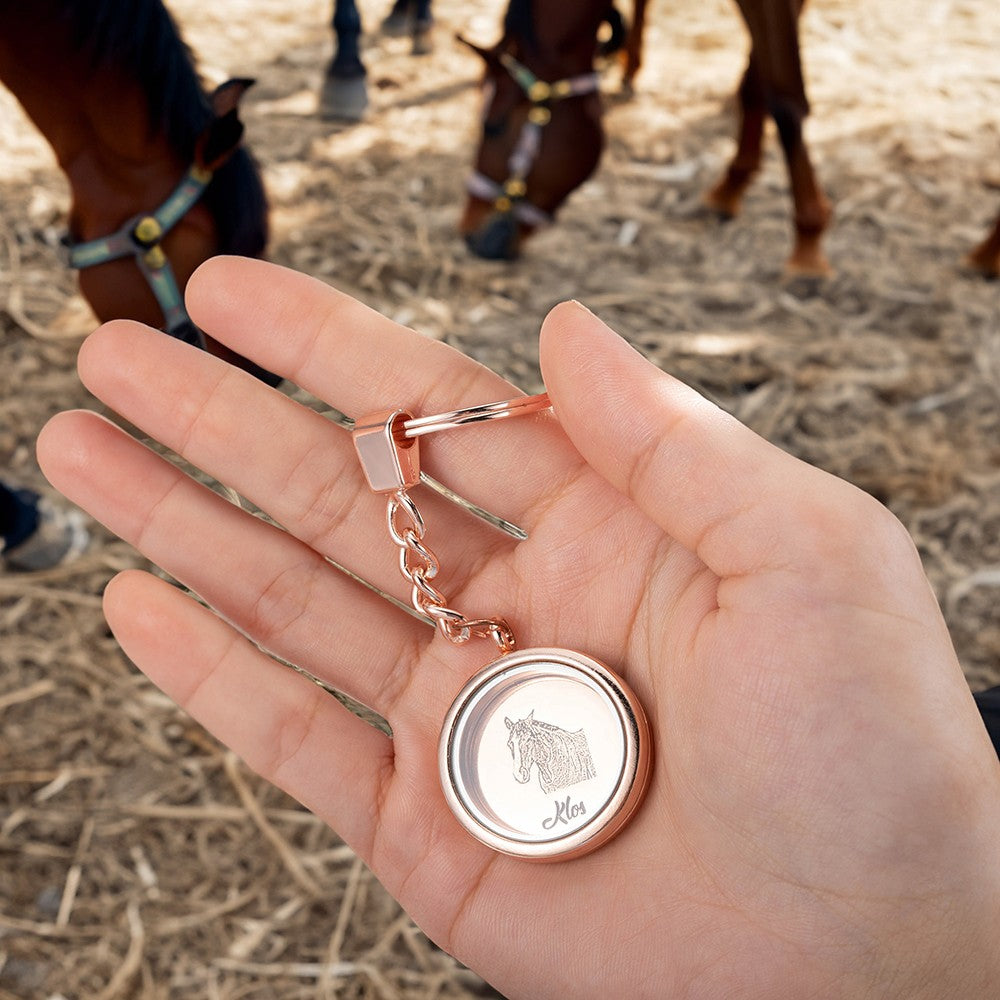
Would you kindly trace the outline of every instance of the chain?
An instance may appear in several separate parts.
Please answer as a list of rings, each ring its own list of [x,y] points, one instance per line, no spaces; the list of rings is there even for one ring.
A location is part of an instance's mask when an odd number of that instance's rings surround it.
[[[470,619],[448,606],[448,598],[432,584],[440,569],[440,563],[433,551],[424,543],[425,527],[423,518],[406,489],[398,489],[388,497],[387,512],[388,531],[393,541],[399,548],[399,567],[404,578],[412,585],[411,602],[415,610],[429,618],[445,638],[456,644],[464,643],[474,636],[489,638],[495,643],[502,654],[510,652],[515,648],[515,639],[507,622],[502,618],[482,619]]]

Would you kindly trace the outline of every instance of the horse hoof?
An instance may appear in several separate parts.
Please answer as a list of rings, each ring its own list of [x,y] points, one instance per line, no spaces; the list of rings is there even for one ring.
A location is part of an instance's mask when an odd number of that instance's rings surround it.
[[[984,254],[974,251],[964,257],[960,263],[961,269],[967,273],[990,280],[1000,279],[1000,255]]]
[[[362,119],[368,106],[367,87],[365,77],[342,77],[327,75],[324,79],[320,96],[320,114],[323,119],[350,122],[357,122]]]
[[[410,17],[406,11],[398,11],[394,9],[382,21],[380,25],[380,33],[385,36],[390,37],[404,37],[410,33],[411,27]]]
[[[813,255],[803,256],[793,254],[785,264],[784,273],[784,280],[818,285],[833,277],[835,272],[824,255],[821,253]]]
[[[701,198],[701,206],[722,221],[731,221],[739,215],[741,208],[741,195],[720,190],[719,186],[705,191]]]

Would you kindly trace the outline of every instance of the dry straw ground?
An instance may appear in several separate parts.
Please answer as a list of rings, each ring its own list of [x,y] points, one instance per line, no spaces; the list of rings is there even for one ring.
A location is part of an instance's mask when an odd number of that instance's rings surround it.
[[[781,282],[790,215],[783,167],[773,151],[740,220],[723,225],[699,212],[697,199],[730,150],[731,92],[740,72],[746,39],[728,0],[654,2],[645,69],[631,103],[609,98],[609,147],[602,168],[516,266],[471,261],[453,232],[477,116],[477,61],[450,40],[456,28],[491,42],[501,9],[496,0],[439,0],[437,50],[430,59],[412,59],[403,42],[370,40],[373,115],[356,129],[333,129],[314,116],[316,87],[329,49],[326,2],[278,5],[252,0],[215,5],[177,0],[172,5],[207,70],[259,77],[247,107],[248,139],[263,165],[274,208],[273,259],[324,278],[432,337],[444,338],[531,390],[539,388],[534,335],[547,307],[570,295],[589,303],[661,365],[697,385],[777,444],[869,490],[896,511],[917,539],[970,681],[977,688],[1000,681],[1000,311],[996,286],[961,273],[956,263],[1000,209],[997,177],[1000,13],[993,0],[816,0],[804,19],[804,46],[814,112],[807,131],[837,214],[828,247],[838,275],[817,288]],[[70,569],[0,582],[0,999],[467,997],[490,992],[426,941],[337,837],[295,804],[251,775],[131,669],[108,635],[99,611],[101,589],[115,570],[144,563],[130,548],[99,531],[93,551]],[[64,185],[44,145],[7,94],[0,92],[0,452],[5,474],[40,487],[31,442],[47,415],[88,401],[74,374],[74,353],[90,321],[57,249],[67,204]],[[362,8],[371,27],[385,10],[371,0]]]

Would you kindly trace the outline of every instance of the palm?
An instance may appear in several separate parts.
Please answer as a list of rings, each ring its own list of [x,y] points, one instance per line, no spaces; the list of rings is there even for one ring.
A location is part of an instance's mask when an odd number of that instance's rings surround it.
[[[727,995],[742,981],[734,949],[753,964],[761,996],[779,982],[814,983],[893,910],[925,860],[920,852],[892,857],[917,809],[997,780],[983,741],[970,726],[968,694],[916,562],[887,520],[841,483],[823,504],[811,499],[830,483],[711,415],[690,402],[673,438],[658,372],[630,368],[627,404],[646,419],[607,417],[623,401],[609,370],[638,363],[595,356],[590,401],[573,381],[588,378],[586,356],[573,374],[552,334],[546,378],[560,418],[581,454],[552,419],[524,418],[432,439],[424,463],[436,478],[528,528],[529,541],[514,545],[425,491],[416,492],[450,603],[472,617],[504,615],[524,646],[563,646],[595,656],[624,673],[651,717],[657,756],[647,802],[619,838],[578,862],[540,866],[500,857],[472,840],[450,816],[437,782],[437,737],[446,708],[468,675],[494,657],[488,642],[454,646],[328,567],[333,557],[387,591],[406,597],[393,546],[385,533],[383,500],[367,492],[346,434],[203,355],[132,328],[110,328],[88,343],[80,358],[83,377],[114,409],[268,511],[288,534],[238,512],[93,416],[71,415],[49,427],[39,451],[52,482],[186,583],[255,641],[375,708],[394,728],[390,742],[302,678],[275,665],[221,621],[150,577],[128,575],[108,588],[108,615],[126,651],[157,681],[255,766],[329,821],[356,848],[432,937],[507,991],[530,996]],[[404,404],[432,412],[505,397],[498,377],[314,284],[258,263],[215,262],[194,285],[193,312],[213,335],[352,414]],[[946,892],[961,893],[992,863],[987,847],[963,830],[953,845],[965,860]],[[925,776],[949,754],[964,759],[930,787]],[[887,713],[887,700],[908,676],[910,691]],[[882,565],[913,564],[887,586]],[[870,528],[863,554],[853,537],[859,523]],[[924,719],[924,697],[947,710]],[[153,380],[164,402],[156,407],[144,389]],[[210,296],[209,273],[223,290]]]
[[[496,595],[497,608],[531,608],[530,644],[580,645],[580,636],[594,636],[586,650],[615,665],[626,664],[654,724],[658,761],[648,800],[627,834],[594,855],[570,864],[541,867],[506,860],[477,845],[446,818],[428,817],[424,839],[414,835],[412,802],[426,798],[439,803],[434,733],[414,732],[412,738],[422,751],[404,768],[402,753],[408,731],[398,728],[398,796],[387,799],[383,822],[390,838],[401,828],[413,839],[413,853],[386,886],[448,947],[489,973],[489,950],[501,964],[514,952],[527,970],[554,951],[566,957],[578,984],[590,984],[596,997],[617,988],[641,995],[671,995],[657,975],[663,955],[651,941],[688,941],[684,956],[695,969],[714,951],[740,939],[761,972],[762,954],[771,951],[776,973],[786,975],[813,941],[792,933],[805,918],[834,928],[838,915],[816,896],[865,893],[878,867],[863,858],[842,870],[806,868],[817,845],[835,831],[850,841],[864,833],[867,814],[852,835],[841,824],[842,801],[829,802],[829,789],[854,771],[855,761],[837,759],[842,750],[802,725],[805,718],[828,714],[832,688],[845,681],[838,664],[849,651],[829,645],[804,677],[800,662],[783,662],[775,645],[784,628],[794,629],[794,607],[783,624],[755,605],[752,591],[743,606],[718,614],[718,578],[682,546],[663,542],[662,532],[632,505],[622,505],[610,519],[606,482],[583,472],[561,496],[548,499],[545,518],[507,560],[496,559],[471,586]],[[419,672],[422,676],[446,675],[451,692],[489,652],[468,650],[468,659],[440,645]],[[435,691],[432,705],[417,717],[442,716],[447,703]],[[760,898],[761,882],[770,883],[781,904]],[[691,969],[675,959],[670,965],[681,983]],[[665,857],[679,860],[665,879],[659,869]],[[499,942],[484,933],[498,924],[505,930]],[[446,895],[436,891],[443,879],[455,889]],[[809,783],[812,794],[803,801],[799,786]],[[578,591],[566,593],[566,580],[579,582]],[[802,968],[803,983],[818,970]]]

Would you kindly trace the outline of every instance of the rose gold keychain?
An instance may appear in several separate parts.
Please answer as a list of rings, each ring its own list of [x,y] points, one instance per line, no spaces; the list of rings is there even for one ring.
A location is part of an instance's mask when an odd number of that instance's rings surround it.
[[[461,824],[478,840],[501,853],[532,860],[565,860],[591,852],[615,835],[634,814],[646,790],[651,764],[650,732],[642,707],[626,683],[605,665],[586,655],[565,649],[535,648],[516,652],[514,635],[504,618],[470,619],[448,606],[448,598],[432,584],[441,566],[424,540],[425,524],[408,491],[420,481],[418,436],[469,424],[535,412],[551,406],[547,394],[540,394],[418,418],[402,410],[375,413],[355,422],[353,438],[366,478],[373,491],[388,495],[387,521],[389,534],[400,550],[400,570],[412,587],[412,607],[430,619],[446,639],[460,645],[474,636],[492,639],[501,654],[467,681],[446,715],[439,744],[440,775],[447,802]]]

